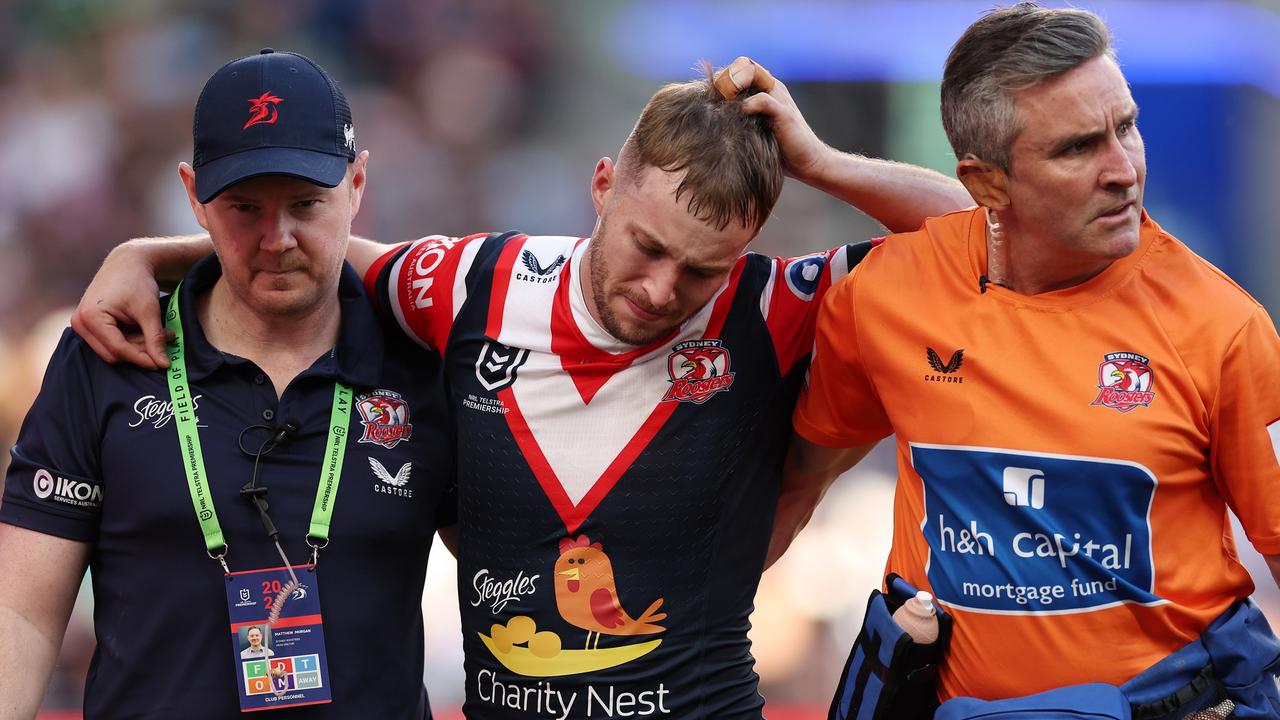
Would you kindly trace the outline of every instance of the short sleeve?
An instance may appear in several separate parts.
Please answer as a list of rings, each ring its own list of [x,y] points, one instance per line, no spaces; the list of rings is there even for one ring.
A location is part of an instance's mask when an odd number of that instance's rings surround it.
[[[862,362],[857,333],[858,320],[854,306],[858,275],[856,268],[851,275],[828,292],[818,312],[814,353],[808,380],[802,390],[793,419],[796,432],[809,441],[826,447],[845,448],[877,441],[893,432],[880,399]]]
[[[391,316],[406,335],[428,348],[443,352],[454,321],[468,295],[467,277],[480,249],[490,235],[480,234],[459,238],[429,236],[405,245],[392,248],[372,265],[365,279],[366,286],[380,313]]]
[[[95,402],[91,364],[101,362],[90,356],[88,347],[68,329],[64,334],[48,365],[41,390],[24,421],[17,441],[11,451],[12,461],[7,473],[0,513],[0,521],[47,534],[78,541],[93,542],[97,537],[105,488],[100,475],[100,423]]]
[[[1224,356],[1217,395],[1210,414],[1210,460],[1215,481],[1257,550],[1264,554],[1280,554],[1280,497],[1275,492],[1280,486],[1280,337],[1265,310],[1259,307],[1232,342]]]
[[[785,374],[809,355],[813,346],[817,312],[823,298],[830,288],[844,278],[852,267],[856,266],[872,246],[871,242],[862,242],[804,256],[789,258],[776,258],[772,260],[770,276],[761,299],[761,309],[773,343],[781,372]]]

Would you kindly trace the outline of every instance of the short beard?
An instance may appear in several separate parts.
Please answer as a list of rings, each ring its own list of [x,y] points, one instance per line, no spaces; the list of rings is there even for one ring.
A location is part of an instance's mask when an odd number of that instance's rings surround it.
[[[609,266],[602,248],[605,243],[594,241],[588,244],[586,260],[588,264],[587,271],[591,273],[592,283],[592,300],[599,315],[600,321],[606,331],[615,339],[634,346],[644,346],[656,341],[668,334],[672,328],[665,328],[646,333],[641,331],[629,331],[619,320],[609,304],[607,294],[603,284],[603,279],[609,276]],[[602,222],[599,235],[603,235],[604,228]]]

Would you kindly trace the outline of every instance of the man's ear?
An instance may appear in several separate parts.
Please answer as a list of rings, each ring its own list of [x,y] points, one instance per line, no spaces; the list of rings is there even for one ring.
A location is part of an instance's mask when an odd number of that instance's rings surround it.
[[[367,180],[367,164],[369,156],[369,151],[364,149],[353,162],[351,178],[350,194],[351,206],[351,217],[354,218],[359,212]]]
[[[613,160],[608,157],[603,157],[598,161],[592,176],[590,188],[594,206],[598,215],[602,214],[605,205],[615,186],[616,180],[616,169]]]
[[[193,168],[185,162],[179,162],[179,174],[187,194],[189,202],[198,223],[207,231],[209,230],[206,207],[198,201],[195,186],[195,173]]]
[[[979,205],[999,210],[1009,206],[1008,175],[1004,170],[971,154],[967,154],[957,163],[956,174],[971,196]]]

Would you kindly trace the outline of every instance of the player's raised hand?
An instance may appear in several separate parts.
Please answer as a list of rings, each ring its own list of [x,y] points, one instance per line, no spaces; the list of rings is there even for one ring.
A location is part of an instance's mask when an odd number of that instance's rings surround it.
[[[824,164],[833,150],[821,141],[809,126],[783,83],[775,79],[767,69],[744,56],[740,56],[716,74],[714,84],[724,98],[732,98],[754,87],[761,92],[745,98],[742,104],[743,113],[762,114],[769,118],[783,154],[784,170],[787,175],[806,182],[814,180],[821,176]]]
[[[168,338],[162,323],[158,297],[159,289],[151,266],[141,257],[134,254],[126,243],[110,253],[84,293],[71,319],[71,326],[89,345],[94,352],[109,363],[128,362],[146,369],[168,368],[166,348]]]

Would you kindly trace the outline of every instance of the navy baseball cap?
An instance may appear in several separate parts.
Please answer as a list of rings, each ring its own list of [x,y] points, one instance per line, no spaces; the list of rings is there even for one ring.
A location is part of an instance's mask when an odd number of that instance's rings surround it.
[[[349,103],[332,78],[317,64],[301,54],[275,51],[267,47],[258,54],[237,59],[223,66],[207,81],[196,104],[193,128],[197,200],[205,204],[235,183],[260,175],[279,174],[294,176],[325,187],[335,187],[344,179],[347,164],[355,160],[354,128]]]

